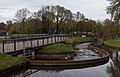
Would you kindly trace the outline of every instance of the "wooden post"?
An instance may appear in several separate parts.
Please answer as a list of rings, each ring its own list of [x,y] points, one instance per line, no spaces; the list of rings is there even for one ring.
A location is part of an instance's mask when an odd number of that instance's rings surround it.
[[[32,47],[32,40],[30,40],[31,44],[31,49]]]
[[[3,53],[5,53],[4,48],[5,41],[1,42],[3,43],[3,50],[2,48]]]
[[[57,36],[57,42],[59,42],[59,36]]]
[[[37,39],[37,46],[39,46],[39,39]]]
[[[42,40],[42,45],[44,45],[44,37]]]
[[[49,37],[47,37],[47,44],[49,44]]]
[[[24,58],[26,56],[25,53],[25,41],[23,39],[23,52]]]
[[[60,42],[60,36],[58,36],[58,42]]]
[[[53,43],[52,36],[51,38],[51,45]]]
[[[62,36],[62,41],[64,41],[64,36]]]
[[[63,42],[65,40],[65,36],[63,36]]]
[[[60,42],[62,42],[62,36],[60,36]]]
[[[16,40],[14,40],[14,51],[16,51]]]
[[[31,56],[33,61],[35,58],[35,51],[31,51],[32,55]]]
[[[59,36],[57,36],[57,42],[59,42]]]
[[[54,43],[56,43],[56,37],[54,37]]]

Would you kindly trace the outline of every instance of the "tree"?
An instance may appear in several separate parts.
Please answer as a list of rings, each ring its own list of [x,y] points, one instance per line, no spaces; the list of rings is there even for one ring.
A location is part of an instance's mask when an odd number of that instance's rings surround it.
[[[97,23],[96,32],[96,36],[100,38],[112,38],[116,37],[116,30],[118,27],[119,26],[115,26],[117,25],[112,21],[108,19],[105,19],[103,22],[99,21]],[[117,32],[117,34],[118,34],[118,33]]]
[[[42,33],[42,22],[41,24],[42,18],[42,12],[43,11],[39,10],[38,11],[33,13],[32,15],[33,21],[31,21],[35,23],[33,25],[38,28],[36,29],[38,30],[37,33]]]
[[[6,24],[4,22],[0,22],[0,29],[6,29]]]
[[[91,28],[93,31],[93,26],[89,26],[89,24],[94,25],[94,22],[90,21],[88,23],[88,20],[84,15],[79,12],[78,12],[75,14],[72,13],[71,10],[64,8],[66,7],[62,7],[58,5],[56,6],[42,6],[37,12],[33,12],[31,17],[29,14],[30,14],[30,13],[28,9],[27,8],[23,8],[17,11],[16,15],[15,15],[17,22],[13,23],[11,28],[10,29],[11,33],[44,33],[46,34],[51,33],[49,34],[54,33],[58,33],[56,34],[63,33],[72,33],[76,31],[76,32],[79,31],[91,31]],[[15,28],[19,31],[13,30],[12,30],[14,27],[15,25]]]
[[[85,22],[84,24],[85,20],[84,22],[85,18],[84,14],[79,13],[81,12],[77,12],[73,14],[73,17],[75,18],[73,18],[76,23],[76,25],[74,25],[75,30],[78,32],[80,31],[81,33],[83,30],[83,26],[85,26]]]
[[[111,3],[110,4],[107,8],[107,13],[110,14],[111,14],[111,20],[114,20],[117,24],[119,22],[120,18],[120,0],[107,0]]]
[[[30,12],[27,8],[23,8],[19,10],[18,10],[15,15],[15,17],[18,21],[22,22],[26,22],[25,21],[28,17],[30,13]]]
[[[29,17],[30,12],[27,8],[23,8],[19,10],[18,10],[16,14],[15,15],[16,20],[22,24],[22,31],[26,31],[27,32],[24,27],[25,27],[25,22],[28,17]]]
[[[50,26],[49,22],[50,22],[46,14],[44,13],[42,16],[42,33],[46,33],[45,34],[49,33],[49,26]]]
[[[11,26],[13,25],[12,21],[10,20],[8,21],[6,21],[7,30],[9,31]]]
[[[57,32],[55,33],[59,33],[63,30],[59,29],[62,27],[62,24],[70,20],[71,18],[72,20],[72,12],[70,10],[66,9],[65,8],[58,5],[56,6],[42,6],[41,9],[37,12],[38,18],[39,16],[42,22],[42,30],[44,30],[46,34],[47,31],[47,33],[51,31],[49,29],[51,28],[56,30],[54,30],[52,30]],[[56,24],[56,29],[52,26],[52,25]]]
[[[80,12],[76,12],[78,13],[74,14],[74,17],[77,23],[79,21],[84,21],[85,19],[85,18],[84,14],[81,14]]]
[[[70,10],[66,9],[65,8],[58,5],[57,6],[53,6],[52,9],[53,9],[52,12],[54,13],[55,17],[55,19],[54,19],[56,23],[56,33],[59,34],[60,32],[60,27],[62,23],[62,22],[66,22],[68,20],[72,18],[72,12]]]
[[[116,33],[117,27],[115,23],[108,19],[106,19],[105,21],[104,19],[103,25],[104,35],[103,33],[104,37],[111,38],[116,36],[117,34]]]

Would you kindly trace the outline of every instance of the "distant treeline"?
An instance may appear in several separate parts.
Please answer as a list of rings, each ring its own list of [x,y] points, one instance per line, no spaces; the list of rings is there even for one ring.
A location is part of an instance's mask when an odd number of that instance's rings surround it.
[[[16,12],[14,22],[12,21],[7,21],[6,24],[2,22],[0,24],[0,28],[5,29],[10,33],[8,34],[56,34],[65,33],[86,32],[91,32],[95,33],[96,36],[103,37],[113,37],[119,34],[120,30],[119,32],[118,28],[119,30],[118,26],[115,26],[116,24],[110,20],[108,19],[105,20],[101,22],[102,21],[97,21],[90,19],[86,18],[81,12],[77,12],[75,13],[71,12],[71,10],[65,8],[65,7],[57,5],[58,6],[43,6],[36,12],[30,12],[27,8],[23,8],[19,10]],[[3,26],[4,25],[6,26]]]

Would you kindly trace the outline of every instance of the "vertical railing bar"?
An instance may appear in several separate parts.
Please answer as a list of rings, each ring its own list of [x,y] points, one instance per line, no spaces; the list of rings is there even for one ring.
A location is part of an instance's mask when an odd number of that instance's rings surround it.
[[[2,52],[5,53],[4,49],[5,45],[4,47],[5,41],[1,41],[3,42],[3,46],[2,50],[3,48]]]

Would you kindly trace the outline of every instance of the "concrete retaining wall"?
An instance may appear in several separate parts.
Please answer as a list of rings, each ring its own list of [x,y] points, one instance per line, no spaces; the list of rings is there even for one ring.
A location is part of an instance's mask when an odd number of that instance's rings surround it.
[[[20,63],[22,64],[17,64],[6,67],[0,69],[0,76],[5,74],[16,70],[20,68],[26,64],[24,63]]]
[[[83,66],[96,65],[101,63],[105,63],[109,61],[109,53],[108,55],[107,51],[104,50],[93,46],[91,45],[89,45],[90,48],[94,50],[98,50],[95,52],[97,53],[102,57],[100,58],[88,60],[72,61],[71,60],[63,61],[59,61],[61,60],[55,61],[45,61],[41,60],[43,61],[39,60],[32,60],[30,61],[30,65],[37,66],[79,66],[83,67],[81,66],[85,67]]]
[[[36,55],[36,59],[43,60],[66,60],[72,58],[74,56],[75,52],[69,52],[67,53],[37,53]]]

